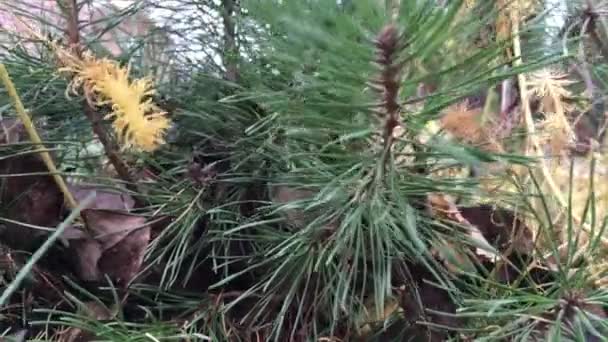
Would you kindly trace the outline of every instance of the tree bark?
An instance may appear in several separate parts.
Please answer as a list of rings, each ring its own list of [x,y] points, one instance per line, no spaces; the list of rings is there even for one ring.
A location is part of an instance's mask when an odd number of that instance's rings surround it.
[[[228,81],[235,82],[238,80],[238,61],[239,51],[237,43],[236,31],[236,27],[234,19],[234,15],[237,7],[235,1],[236,0],[222,0],[222,14],[224,30],[224,40],[223,63],[226,70],[225,77]]]

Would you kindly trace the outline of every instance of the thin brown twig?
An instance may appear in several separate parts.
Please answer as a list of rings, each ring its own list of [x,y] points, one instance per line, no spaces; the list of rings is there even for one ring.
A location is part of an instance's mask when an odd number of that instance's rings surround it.
[[[381,94],[381,100],[380,104],[384,121],[383,132],[383,140],[384,144],[382,160],[385,166],[394,141],[394,132],[400,123],[401,106],[398,100],[398,96],[403,65],[396,61],[399,45],[399,33],[395,25],[389,24],[382,31],[378,36],[376,41],[377,56],[375,62],[381,67],[381,72],[377,80],[371,85]]]
[[[94,133],[103,147],[106,155],[118,175],[125,183],[126,188],[135,194],[139,192],[135,180],[132,175],[127,164],[120,155],[118,146],[109,134],[103,125],[103,120],[99,112],[92,107],[85,99],[82,103],[83,110],[85,115],[90,122]],[[67,27],[66,34],[71,48],[78,57],[82,57],[82,48],[80,39],[79,14],[79,8],[77,0],[71,0],[67,9]],[[134,195],[134,199],[138,208],[144,205],[143,201],[138,196]]]

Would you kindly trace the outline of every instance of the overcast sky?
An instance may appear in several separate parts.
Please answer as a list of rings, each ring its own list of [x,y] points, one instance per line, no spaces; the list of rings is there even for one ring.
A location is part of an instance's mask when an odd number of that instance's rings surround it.
[[[127,6],[133,2],[130,0],[110,0],[112,4],[116,5],[118,7],[123,8]]]

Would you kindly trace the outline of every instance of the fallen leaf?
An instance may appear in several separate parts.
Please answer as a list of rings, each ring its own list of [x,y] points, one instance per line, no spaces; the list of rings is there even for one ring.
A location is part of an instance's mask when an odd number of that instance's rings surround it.
[[[97,281],[103,278],[97,264],[101,257],[103,252],[101,244],[93,239],[86,237],[83,238],[79,238],[69,242],[70,247],[74,252],[76,256],[75,266],[77,275],[83,280],[89,282]]]
[[[439,121],[441,128],[450,134],[458,141],[465,144],[476,146],[485,151],[495,153],[500,153],[504,152],[502,145],[496,140],[491,131],[492,124],[483,121],[483,108],[471,108],[467,100],[464,102],[449,107]]]
[[[84,209],[114,210],[127,212],[133,208],[135,204],[133,197],[119,190],[111,189],[103,189],[96,185],[88,184],[68,184],[68,188],[72,194],[76,202],[79,203],[92,194],[93,199]],[[81,228],[73,227],[69,227],[63,232],[61,239],[66,245],[69,240],[85,239],[87,235]],[[83,242],[75,243],[77,249],[86,249],[90,251],[91,246],[82,246]]]
[[[498,256],[492,250],[492,246],[488,241],[477,225],[475,225],[468,221],[461,213],[459,208],[455,205],[454,200],[445,194],[437,193],[427,195],[427,207],[430,213],[433,217],[446,220],[457,223],[467,230],[467,232],[471,240],[478,246],[482,246],[485,248],[477,248],[476,253],[481,256],[485,256],[491,258]]]
[[[22,141],[26,138],[26,132],[25,127],[21,121],[16,118],[5,118],[0,121],[0,144],[13,144],[17,142]]]
[[[314,191],[305,189],[298,189],[286,186],[276,186],[273,190],[271,197],[273,202],[282,205],[288,205],[291,203],[298,201],[309,200],[317,194]],[[298,228],[302,228],[306,226],[310,220],[310,215],[308,215],[301,209],[285,208],[282,212],[285,216],[289,224]]]
[[[318,193],[309,189],[304,189],[285,186],[274,186],[271,192],[271,200],[276,204],[283,205],[280,212],[284,217],[288,225],[297,229],[302,229],[318,218],[323,215],[323,210],[316,206],[314,209],[306,210],[302,207],[298,208],[294,208],[289,206],[295,206],[297,202],[310,202]],[[314,239],[318,241],[326,241],[332,237],[334,233],[338,228],[340,224],[338,216],[334,216],[327,221],[323,223],[322,227],[315,232]]]
[[[532,232],[521,220],[516,217],[515,213],[509,210],[488,205],[481,205],[472,207],[460,207],[458,209],[462,216],[471,224],[477,227],[487,241],[494,247],[502,253],[510,254],[510,252],[515,252],[521,255],[531,255],[534,249],[534,241]]]
[[[21,141],[25,139],[20,122],[9,119],[0,120],[0,148],[4,157],[0,160],[0,173],[2,185],[0,189],[0,201],[6,211],[6,218],[27,224],[48,227],[55,227],[61,220],[61,210],[64,200],[62,194],[51,176],[44,174],[48,172],[47,167],[38,155],[30,151],[19,151],[7,145]],[[7,223],[2,238],[4,242],[15,249],[32,250],[37,247],[38,239],[47,233],[39,230],[27,229],[16,223]]]
[[[120,286],[125,286],[129,284],[140,270],[146,248],[150,239],[150,227],[146,223],[146,218],[118,211],[94,209],[87,209],[81,212],[87,228],[87,235],[83,237],[77,237],[69,242],[78,259],[76,267],[78,275],[85,281],[100,281],[105,273]]]
[[[86,184],[69,184],[68,187],[77,203],[79,203],[92,194],[94,195],[94,200],[84,209],[95,209],[118,210],[125,210],[127,211],[133,209],[135,202],[132,196],[118,190],[102,189],[99,186]]]
[[[125,212],[99,209],[86,209],[81,212],[88,230],[93,234],[93,238],[100,243],[104,251],[113,247],[129,235],[132,231],[146,227],[146,218],[141,216],[132,215]]]
[[[105,251],[100,259],[98,265],[101,272],[107,274],[112,278],[120,285],[125,286],[130,283],[140,270],[144,257],[146,248],[150,239],[150,228],[146,227],[133,231],[117,244],[113,247]]]
[[[455,316],[457,307],[450,295],[446,290],[431,283],[436,277],[423,265],[403,263],[396,268],[396,280],[401,286],[396,290],[399,294],[399,302],[403,312],[403,316],[408,326],[403,336],[412,341],[431,341],[435,342],[446,341],[450,334],[449,329],[461,327],[462,319]]]
[[[377,327],[378,322],[382,322],[387,321],[390,317],[392,315],[400,309],[400,303],[397,297],[388,297],[385,301],[384,306],[384,310],[380,313],[376,311],[374,300],[370,296],[365,304],[365,309],[360,321],[357,324],[358,330],[358,336],[361,338],[365,338],[372,334]]]

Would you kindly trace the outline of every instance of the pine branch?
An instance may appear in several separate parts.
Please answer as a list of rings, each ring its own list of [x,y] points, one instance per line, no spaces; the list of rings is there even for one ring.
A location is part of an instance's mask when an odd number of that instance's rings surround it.
[[[391,149],[394,142],[394,129],[400,125],[400,117],[401,107],[399,103],[399,94],[402,71],[403,66],[397,62],[397,55],[399,51],[399,33],[397,28],[393,25],[386,25],[378,36],[375,43],[377,51],[377,56],[375,62],[381,69],[380,75],[378,79],[372,82],[372,87],[381,95],[380,112],[383,116],[383,139],[384,143],[382,164],[386,164]]]

